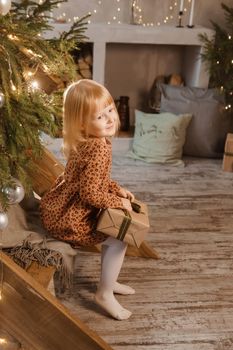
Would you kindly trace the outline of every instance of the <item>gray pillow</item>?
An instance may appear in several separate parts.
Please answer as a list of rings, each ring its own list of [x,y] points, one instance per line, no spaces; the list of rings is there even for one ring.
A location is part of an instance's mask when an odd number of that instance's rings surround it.
[[[222,157],[226,137],[227,133],[233,131],[233,120],[223,112],[224,110],[224,97],[218,93],[216,89],[208,89],[189,87],[178,87],[162,84],[160,85],[161,93],[161,112],[169,112],[177,114],[191,113],[193,117],[187,129],[186,140],[183,149],[183,155],[193,156],[215,158]]]

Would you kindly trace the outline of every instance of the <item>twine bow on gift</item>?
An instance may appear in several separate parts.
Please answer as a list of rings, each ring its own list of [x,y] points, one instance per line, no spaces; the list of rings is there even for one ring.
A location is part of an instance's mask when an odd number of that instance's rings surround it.
[[[129,211],[125,209],[123,211],[125,215],[122,221],[121,225],[119,229],[119,232],[116,238],[119,240],[123,241],[130,225],[132,220],[132,218]],[[138,212],[136,213],[141,213],[141,208],[140,204],[136,203],[137,202],[132,202],[131,204],[133,211]]]

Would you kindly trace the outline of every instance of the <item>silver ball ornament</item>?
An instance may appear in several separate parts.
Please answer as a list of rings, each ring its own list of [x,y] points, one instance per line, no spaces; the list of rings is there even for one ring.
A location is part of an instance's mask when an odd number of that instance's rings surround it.
[[[13,179],[13,181],[15,185],[15,187],[7,187],[3,190],[5,194],[6,194],[10,205],[15,204],[21,202],[24,197],[25,193],[24,189],[22,185],[17,179]]]
[[[5,97],[3,93],[1,91],[0,94],[0,108],[2,108],[5,102]]]
[[[0,14],[4,16],[5,15],[10,11],[11,5],[11,0],[0,0]]]
[[[0,230],[4,230],[7,226],[8,224],[8,217],[6,213],[4,212],[0,212]]]

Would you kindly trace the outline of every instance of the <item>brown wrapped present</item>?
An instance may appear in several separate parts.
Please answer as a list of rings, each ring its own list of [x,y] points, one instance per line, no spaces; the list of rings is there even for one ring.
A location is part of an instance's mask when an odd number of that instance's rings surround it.
[[[228,132],[225,144],[225,149],[223,161],[223,169],[224,171],[233,172],[233,134]]]
[[[110,208],[103,210],[102,211],[99,217],[97,227],[97,231],[101,232],[125,242],[138,248],[145,238],[147,234],[149,227],[149,222],[147,206],[143,203],[138,201],[132,203],[133,211],[129,211],[120,209]]]

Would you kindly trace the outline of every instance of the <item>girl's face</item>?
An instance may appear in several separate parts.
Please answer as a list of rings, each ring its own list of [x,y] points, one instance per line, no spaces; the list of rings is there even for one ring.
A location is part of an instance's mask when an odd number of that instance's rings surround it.
[[[88,123],[86,130],[87,134],[91,137],[103,138],[104,140],[106,137],[110,137],[115,134],[116,130],[118,115],[114,104],[112,104],[101,110],[92,117]]]

